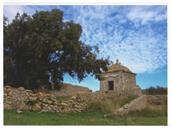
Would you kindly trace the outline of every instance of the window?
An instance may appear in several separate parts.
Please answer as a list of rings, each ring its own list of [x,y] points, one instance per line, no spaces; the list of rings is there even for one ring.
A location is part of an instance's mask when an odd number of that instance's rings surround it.
[[[114,90],[114,85],[113,81],[108,81],[108,84],[109,90]]]

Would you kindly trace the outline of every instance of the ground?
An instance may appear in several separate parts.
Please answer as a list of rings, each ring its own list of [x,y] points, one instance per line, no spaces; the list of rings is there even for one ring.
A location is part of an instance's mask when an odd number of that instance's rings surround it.
[[[129,115],[122,117],[116,117],[104,118],[104,113],[103,113],[99,111],[94,111],[75,113],[55,113],[47,112],[43,113],[35,112],[28,112],[17,113],[16,111],[12,110],[5,110],[4,113],[4,124],[7,125],[167,125],[167,114],[163,113],[150,112],[147,110],[142,111],[144,112],[139,112],[133,113],[130,115]]]
[[[104,94],[98,93],[89,93],[84,95],[66,96],[58,96],[50,95],[45,93],[39,92],[35,94],[21,87],[16,89],[9,87],[11,86],[6,86],[5,90],[4,99],[4,124],[7,125],[167,125],[167,95],[145,96],[146,101],[136,100],[137,96],[132,95],[128,96],[118,96],[112,93]],[[24,106],[23,108],[23,103],[26,105],[24,101],[36,101],[40,102],[40,110],[34,109],[28,109],[28,107],[34,108],[36,105]],[[115,114],[116,110],[120,110],[122,106],[126,113],[123,113],[123,111],[118,111],[122,114]],[[137,106],[142,106],[144,104],[146,106],[140,109],[136,109],[133,107]],[[22,110],[24,111],[18,114],[15,109]],[[130,107],[135,109],[133,111],[128,111]],[[25,98],[23,101],[20,98],[18,101],[18,97]],[[73,111],[67,111],[69,110],[75,110]],[[105,117],[109,114],[110,116]],[[17,103],[15,98],[17,98]],[[128,115],[124,115],[128,113]],[[139,103],[142,102],[143,104]],[[53,110],[52,112],[49,111]],[[50,112],[44,112],[48,111]]]

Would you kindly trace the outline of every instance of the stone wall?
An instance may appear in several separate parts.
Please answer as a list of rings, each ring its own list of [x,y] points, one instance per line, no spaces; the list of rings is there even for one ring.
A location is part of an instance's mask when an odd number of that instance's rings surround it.
[[[4,108],[7,109],[26,110],[37,111],[41,111],[41,112],[45,111],[58,112],[78,112],[83,111],[86,109],[87,103],[87,99],[83,97],[78,94],[74,96],[62,97],[57,96],[52,93],[40,92],[34,92],[30,90],[27,90],[22,87],[16,88],[14,88],[10,86],[5,86],[4,89]]]
[[[110,114],[106,114],[105,117],[115,115],[120,115],[122,116],[134,111],[139,111],[144,109],[146,108],[155,110],[154,109],[160,110],[158,109],[160,109],[162,105],[167,105],[167,96],[165,95],[143,95],[133,100],[129,103],[124,105],[120,108],[115,111],[115,112]]]

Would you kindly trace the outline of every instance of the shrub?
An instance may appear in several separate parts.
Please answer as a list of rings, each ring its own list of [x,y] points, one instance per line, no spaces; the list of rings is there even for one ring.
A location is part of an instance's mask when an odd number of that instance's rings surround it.
[[[167,88],[158,86],[156,87],[151,87],[147,88],[142,91],[144,93],[142,94],[153,95],[167,95]]]

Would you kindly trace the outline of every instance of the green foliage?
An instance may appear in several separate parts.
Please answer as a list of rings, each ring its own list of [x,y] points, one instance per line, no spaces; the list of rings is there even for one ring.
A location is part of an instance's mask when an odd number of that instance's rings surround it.
[[[73,21],[65,22],[63,20],[63,12],[59,10],[52,10],[50,11],[38,11],[31,16],[25,13],[21,15],[18,12],[15,18],[11,23],[7,23],[7,19],[4,17],[4,63],[5,83],[10,83],[13,85],[24,86],[25,88],[32,89],[38,88],[38,87],[43,85],[47,86],[50,84],[49,79],[51,78],[50,82],[58,85],[58,84],[62,82],[64,74],[67,73],[73,77],[77,77],[79,81],[83,80],[88,74],[94,75],[98,79],[99,75],[102,71],[107,70],[107,66],[109,63],[108,59],[97,59],[98,49],[96,46],[92,47],[89,46],[80,41],[80,37],[82,32],[82,29],[80,25],[72,22]],[[10,60],[7,63],[8,58]]]
[[[143,94],[152,95],[167,95],[167,88],[158,86],[154,87],[150,87],[143,90],[142,89]]]

